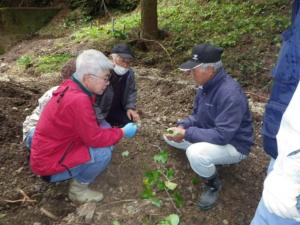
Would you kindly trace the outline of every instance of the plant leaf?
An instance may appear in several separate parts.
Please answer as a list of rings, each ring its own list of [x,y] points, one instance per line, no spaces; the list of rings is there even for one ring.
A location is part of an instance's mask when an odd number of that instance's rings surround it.
[[[162,151],[158,154],[154,155],[154,160],[155,162],[165,164],[168,160],[168,152],[164,151]]]
[[[153,186],[154,185],[158,183],[160,179],[161,174],[159,170],[153,170],[145,173],[145,177],[148,179],[148,183]]]
[[[171,168],[169,168],[168,170],[167,168],[166,175],[168,178],[169,179],[170,179],[174,178],[174,174],[175,174],[174,170]]]
[[[176,214],[170,214],[170,215],[166,217],[161,221],[160,221],[159,225],[178,225],[180,221],[180,219],[178,215]]]
[[[123,156],[121,157],[128,157],[129,155],[129,151],[123,151],[121,155]]]
[[[146,187],[145,188],[143,192],[142,191],[141,198],[144,199],[149,199],[153,198],[153,197],[155,194],[149,186],[148,186]]]
[[[151,198],[149,199],[152,204],[160,208],[162,204],[162,201],[159,199],[155,198]]]
[[[172,190],[172,191],[176,189],[177,185],[176,183],[169,181],[165,181],[164,183],[166,187],[170,190]]]
[[[175,205],[178,207],[182,207],[184,202],[183,197],[181,195],[178,191],[175,191],[172,195],[174,202],[175,200]]]
[[[112,222],[112,225],[121,225],[121,223],[119,221],[115,220]]]

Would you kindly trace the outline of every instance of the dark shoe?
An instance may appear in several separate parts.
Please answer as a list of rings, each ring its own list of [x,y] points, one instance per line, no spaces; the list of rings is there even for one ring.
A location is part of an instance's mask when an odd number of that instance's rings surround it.
[[[221,188],[221,183],[217,175],[216,175],[211,179],[206,180],[205,189],[206,189],[201,195],[198,203],[198,207],[202,210],[208,210],[212,208],[216,203],[219,195],[219,192]]]

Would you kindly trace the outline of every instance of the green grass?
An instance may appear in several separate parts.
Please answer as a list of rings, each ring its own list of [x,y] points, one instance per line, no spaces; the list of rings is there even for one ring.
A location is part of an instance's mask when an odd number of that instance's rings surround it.
[[[284,1],[274,0],[264,4],[254,4],[247,1],[239,3],[218,3],[215,1],[211,1],[206,4],[199,4],[199,1],[192,0],[184,5],[177,5],[163,8],[159,10],[160,20],[160,27],[167,30],[172,33],[180,33],[186,35],[181,35],[176,38],[176,42],[185,46],[191,46],[189,43],[210,42],[223,47],[235,47],[245,35],[250,35],[251,38],[257,38],[269,33],[279,32],[289,25],[289,18],[282,16],[282,12],[276,9],[276,5]]]
[[[41,56],[37,59],[37,63],[36,67],[38,72],[41,73],[47,73],[57,71],[59,71],[65,62],[69,60],[72,56],[70,54],[64,53],[65,54],[61,54],[47,55]]]
[[[172,36],[163,42],[174,59],[176,66],[190,56],[192,47],[196,44],[205,43],[211,43],[220,46],[224,48],[223,61],[228,71],[232,73],[239,81],[244,86],[249,87],[253,86],[267,90],[270,84],[270,78],[266,75],[270,73],[273,63],[279,50],[281,40],[280,33],[288,27],[290,23],[289,6],[285,0],[272,0],[261,3],[254,3],[254,1],[223,1],[219,4],[218,1],[200,2],[197,0],[191,0],[169,4],[168,7],[159,7],[159,27],[169,32]]]
[[[28,55],[24,55],[20,57],[19,57],[16,62],[18,63],[16,64],[25,68],[28,68],[31,64],[32,66],[32,57]]]
[[[104,25],[94,24],[83,27],[74,33],[72,35],[73,39],[78,42],[78,41],[87,40],[87,39],[92,40],[97,40],[101,41],[112,38],[120,39],[124,39],[128,38],[128,35],[130,31],[134,28],[138,27],[140,23],[140,16],[138,12],[133,12],[130,14],[126,14],[115,19],[114,23],[110,22]]]
[[[243,1],[239,0],[208,1],[194,0],[161,0],[158,6],[158,14],[159,28],[165,30],[169,35],[164,40],[160,40],[161,43],[172,57],[173,63],[171,67],[177,68],[177,65],[190,56],[192,47],[197,44],[204,43],[211,43],[224,48],[223,61],[226,67],[240,82],[244,86],[255,86],[263,88],[269,85],[270,78],[264,75],[269,74],[280,47],[280,33],[288,27],[290,22],[290,5],[284,0],[254,1],[254,0]],[[140,11],[136,10],[128,14],[121,14],[114,15],[115,19],[114,30],[111,22],[103,25],[89,25],[81,28],[72,35],[74,40],[78,42],[85,40],[95,40],[99,43],[103,43],[110,44],[122,40],[127,41],[138,38],[138,33],[140,29]],[[147,52],[138,52],[137,54],[140,59],[154,62],[161,65],[165,65],[170,64],[167,54],[163,50],[161,54],[157,54],[158,48],[161,52],[160,46],[150,47]]]

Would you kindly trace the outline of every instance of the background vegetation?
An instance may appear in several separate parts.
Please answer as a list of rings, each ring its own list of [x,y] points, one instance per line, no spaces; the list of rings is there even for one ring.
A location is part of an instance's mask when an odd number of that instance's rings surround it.
[[[168,69],[176,67],[179,63],[188,58],[192,47],[196,44],[207,42],[226,48],[223,56],[223,60],[227,68],[243,85],[248,87],[254,85],[265,90],[270,86],[270,78],[261,74],[270,73],[271,64],[269,65],[276,57],[281,42],[280,33],[288,27],[290,19],[287,15],[290,5],[285,0],[253,1],[219,1],[177,0],[171,1],[167,0],[159,1],[158,10],[158,16],[159,26],[166,38],[159,42],[166,48],[164,50],[156,44],[138,45],[134,45],[137,49],[139,57],[145,64],[151,66],[159,64],[163,64]],[[89,24],[89,26],[84,26],[71,35],[75,41],[89,40],[106,41],[112,44],[121,40],[131,43],[136,43],[139,38],[140,26],[140,11],[136,10],[127,14],[121,14],[117,12],[113,12],[114,22],[110,22],[103,25],[95,24]],[[163,54],[156,54],[157,50]]]
[[[280,47],[281,39],[279,34],[289,26],[289,16],[290,2],[283,0],[270,0],[266,1],[256,0],[250,0],[246,1],[238,0],[231,1],[227,0],[214,0],[210,1],[200,0],[161,0],[158,4],[158,16],[159,26],[164,38],[158,41],[140,40],[140,11],[137,7],[139,1],[117,0],[106,1],[108,7],[101,18],[96,17],[103,9],[102,0],[68,0],[70,7],[74,10],[64,19],[64,28],[73,30],[69,37],[76,43],[93,42],[92,46],[97,48],[101,46],[102,50],[109,51],[113,44],[121,41],[129,43],[135,49],[138,60],[146,66],[160,66],[168,71],[176,69],[179,64],[190,56],[191,48],[196,44],[207,42],[220,46],[224,48],[223,61],[226,67],[240,82],[244,86],[249,88],[254,87],[267,92],[270,85],[270,72]]]

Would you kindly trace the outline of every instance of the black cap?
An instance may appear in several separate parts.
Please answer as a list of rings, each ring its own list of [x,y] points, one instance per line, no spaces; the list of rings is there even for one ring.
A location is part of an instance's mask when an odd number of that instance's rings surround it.
[[[115,45],[112,49],[112,53],[113,53],[117,54],[123,58],[129,59],[133,59],[134,57],[134,55],[131,49],[125,44],[119,44]]]
[[[223,52],[223,48],[213,46],[209,44],[202,44],[194,47],[192,51],[192,59],[189,60],[179,66],[179,69],[184,70],[190,70],[196,66],[202,63],[213,63],[217,62],[221,60],[221,56]]]

